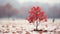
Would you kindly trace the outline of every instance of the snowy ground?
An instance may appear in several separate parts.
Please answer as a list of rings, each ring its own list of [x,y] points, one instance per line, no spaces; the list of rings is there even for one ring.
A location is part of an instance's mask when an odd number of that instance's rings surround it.
[[[0,19],[0,34],[22,34],[20,33],[25,34],[30,34],[28,33],[33,34],[40,34],[40,33],[33,31],[32,31],[35,27],[36,26],[27,22],[29,21],[22,19],[13,19],[9,18],[11,19]],[[48,19],[48,21],[44,23],[42,21],[38,27],[38,29],[48,30],[48,32],[43,32],[43,34],[60,34],[60,19],[55,19],[55,22],[53,24],[52,19]],[[52,31],[54,32],[49,32]]]

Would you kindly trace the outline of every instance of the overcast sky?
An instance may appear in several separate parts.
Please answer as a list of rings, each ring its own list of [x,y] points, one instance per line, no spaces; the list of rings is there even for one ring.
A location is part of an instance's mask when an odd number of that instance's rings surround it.
[[[18,2],[22,3],[27,2],[31,2],[29,1],[33,2],[37,2],[46,3],[52,4],[56,3],[60,3],[60,0],[15,0]]]

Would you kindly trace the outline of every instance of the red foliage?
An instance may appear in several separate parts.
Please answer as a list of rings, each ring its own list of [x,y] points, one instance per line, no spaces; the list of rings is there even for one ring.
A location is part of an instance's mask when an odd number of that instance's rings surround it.
[[[39,7],[32,7],[30,11],[29,10],[29,15],[27,19],[29,22],[30,23],[34,23],[34,21],[39,20],[40,21],[45,20],[43,21],[47,21],[47,17],[45,16],[45,12],[41,11],[41,8]]]

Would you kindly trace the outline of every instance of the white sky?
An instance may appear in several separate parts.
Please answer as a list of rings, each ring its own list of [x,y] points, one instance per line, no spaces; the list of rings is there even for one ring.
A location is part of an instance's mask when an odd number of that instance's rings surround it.
[[[52,4],[56,3],[60,3],[60,0],[16,0],[17,2],[21,3],[28,2],[32,2],[30,1],[35,2],[46,3]]]

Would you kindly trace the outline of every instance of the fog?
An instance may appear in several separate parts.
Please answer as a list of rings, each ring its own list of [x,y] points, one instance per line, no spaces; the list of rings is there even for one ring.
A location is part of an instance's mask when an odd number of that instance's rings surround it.
[[[37,6],[41,7],[41,10],[45,11],[45,13],[48,17],[49,18],[60,18],[60,3],[56,3],[52,4],[46,3],[34,2],[28,2],[22,3],[22,4],[16,1],[9,0],[3,1],[5,0],[0,0],[0,18],[18,18],[25,19],[28,15],[28,11],[32,8],[30,7]]]

